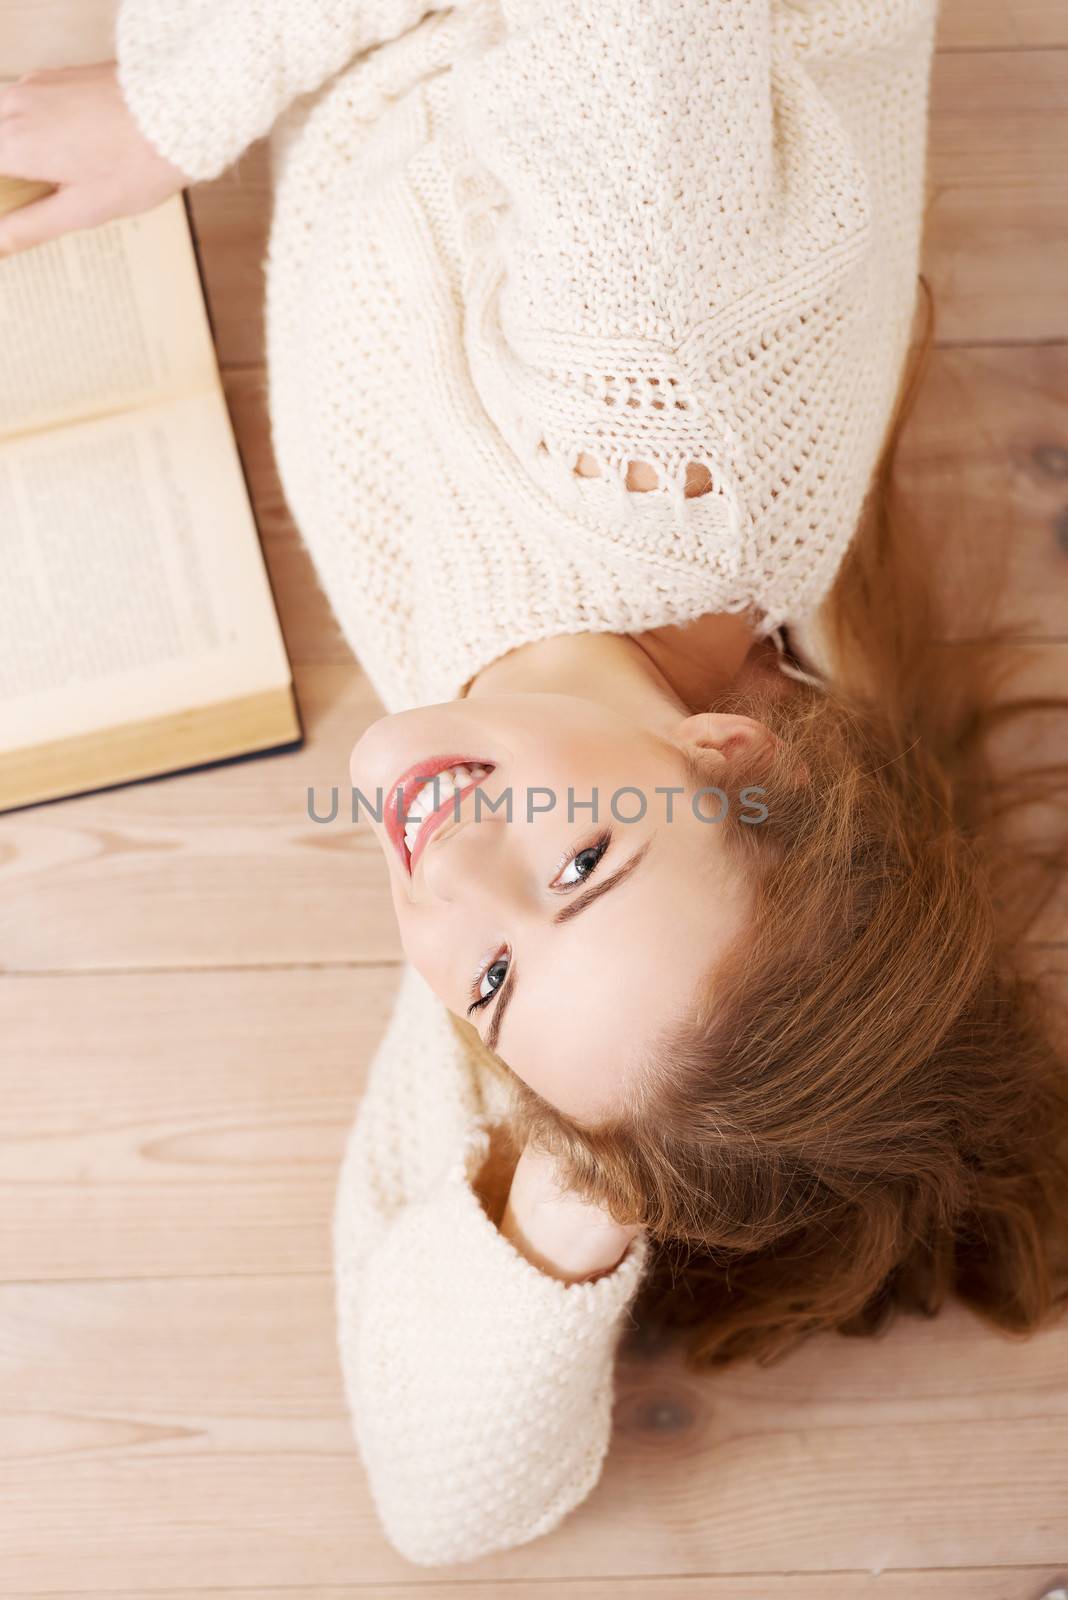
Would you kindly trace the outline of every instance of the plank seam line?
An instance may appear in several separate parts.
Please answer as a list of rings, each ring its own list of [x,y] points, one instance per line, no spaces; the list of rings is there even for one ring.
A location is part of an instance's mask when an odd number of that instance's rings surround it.
[[[184,1586],[180,1591],[171,1587],[156,1589],[61,1589],[12,1591],[9,1600],[65,1600],[72,1595],[91,1600],[120,1600],[124,1596],[133,1596],[135,1600],[166,1600],[167,1595],[204,1593],[233,1594],[351,1595],[366,1591],[378,1596],[414,1594],[432,1596],[439,1592],[454,1591],[465,1595],[481,1588],[520,1591],[534,1586],[559,1588],[559,1576],[469,1579],[359,1581],[334,1585],[311,1584],[231,1585]],[[853,1577],[871,1577],[874,1569],[863,1567],[768,1569],[738,1569],[650,1574],[571,1574],[568,1581],[591,1587],[610,1583],[630,1586],[649,1583],[651,1577],[659,1584],[756,1578],[766,1580]],[[983,1564],[972,1566],[887,1567],[880,1570],[879,1577],[912,1574],[1041,1573],[1056,1577],[1061,1570],[1055,1562],[1024,1562],[1011,1564]]]
[[[1068,49],[1068,43],[1042,44],[938,45],[935,51],[935,56],[999,55],[1018,55],[1022,54],[1041,55],[1063,52]]]
[[[79,977],[105,978],[112,977],[157,975],[230,974],[289,971],[364,971],[400,969],[405,964],[402,957],[360,960],[273,962],[243,964],[229,963],[214,965],[183,965],[47,968],[0,968],[0,978]]]

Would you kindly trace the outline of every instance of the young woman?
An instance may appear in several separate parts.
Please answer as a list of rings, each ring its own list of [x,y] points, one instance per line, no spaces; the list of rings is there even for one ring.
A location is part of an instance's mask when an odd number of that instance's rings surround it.
[[[410,967],[367,1083],[343,1167],[334,1222],[340,1352],[356,1435],[386,1534],[411,1561],[436,1565],[519,1544],[555,1526],[597,1482],[609,1438],[615,1349],[630,1315],[687,1326],[693,1363],[775,1354],[814,1329],[871,1332],[895,1305],[933,1311],[951,1288],[1003,1327],[1033,1328],[1054,1303],[1068,1201],[1064,1073],[1011,955],[1021,924],[996,915],[997,841],[981,739],[986,657],[939,665],[934,610],[883,524],[885,459],[915,307],[934,0],[623,0],[612,8],[571,0],[278,0],[124,1],[111,66],[32,76],[0,97],[0,170],[57,184],[56,193],[0,223],[0,251],[152,205],[186,182],[212,178],[271,128],[276,198],[266,272],[272,434],[286,494],[344,630],[390,712],[354,748],[352,782],[373,805]]]

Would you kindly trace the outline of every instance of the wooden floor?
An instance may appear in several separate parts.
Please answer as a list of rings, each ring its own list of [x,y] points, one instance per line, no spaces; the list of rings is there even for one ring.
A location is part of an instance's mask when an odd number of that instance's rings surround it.
[[[822,1340],[776,1368],[697,1379],[664,1353],[631,1354],[619,1367],[616,1439],[602,1481],[588,1502],[552,1537],[470,1566],[432,1573],[407,1565],[381,1537],[346,1422],[333,1341],[328,1229],[338,1158],[399,970],[383,872],[370,839],[307,827],[306,786],[344,782],[347,753],[375,706],[314,585],[273,474],[264,419],[259,255],[266,205],[261,159],[194,197],[218,347],[309,734],[301,752],[58,804],[0,820],[0,1593],[24,1596],[151,1596],[158,1600],[475,1596],[488,1600],[861,1600],[1031,1600],[1068,1561],[1068,1326],[1019,1345],[983,1331],[959,1310],[874,1343]],[[935,76],[928,269],[940,308],[939,345],[907,451],[909,479],[956,541],[945,581],[994,545],[1005,548],[1021,661],[1036,678],[1068,686],[1068,10],[1065,0],[947,0]],[[0,73],[103,54],[111,0],[0,0]],[[1065,898],[1039,930],[1041,960],[1068,971]]]

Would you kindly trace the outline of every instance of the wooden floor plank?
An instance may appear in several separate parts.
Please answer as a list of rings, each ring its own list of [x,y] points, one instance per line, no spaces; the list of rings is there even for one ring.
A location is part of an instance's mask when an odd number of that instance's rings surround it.
[[[379,710],[360,675],[351,668],[315,667],[298,674],[298,694],[309,737],[303,750],[124,788],[11,814],[0,827],[5,892],[0,901],[0,966],[9,970],[240,966],[396,959],[400,953],[382,855],[367,826],[352,827],[347,760],[353,743]],[[308,790],[325,817],[334,786],[340,791],[337,821],[319,825],[309,818]]]
[[[21,978],[0,983],[0,1101],[4,1106],[4,1136],[0,1144],[0,1280],[329,1272],[331,1216],[340,1158],[371,1054],[389,1016],[398,970],[387,968]]]
[[[1068,10],[1062,0],[941,0],[939,15],[938,47],[950,50],[1059,47],[1068,46]]]
[[[0,1270],[6,1278],[82,1277],[325,1270],[329,1261],[329,1216],[343,1138],[356,1106],[365,1063],[386,1020],[396,977],[393,968],[362,971],[216,973],[136,977],[21,980],[0,990],[7,1048],[0,1074],[7,1109],[0,1167],[6,1202],[0,1220]]]
[[[316,1585],[314,1590],[304,1587],[179,1589],[153,1590],[153,1600],[373,1600],[531,1600],[1037,1600],[1062,1575],[1052,1568],[983,1568],[953,1571],[916,1570],[875,1573],[830,1573],[747,1576],[743,1575],[656,1578],[648,1574],[634,1579],[617,1575],[605,1580],[569,1578],[566,1588],[538,1581],[480,1578],[470,1585],[452,1580],[436,1581],[430,1572],[423,1581]],[[114,1589],[92,1591],[95,1600],[142,1600],[141,1592]],[[48,1600],[83,1600],[87,1590],[49,1591]],[[37,1600],[25,1592],[8,1596],[8,1600]]]
[[[940,308],[939,341],[955,343],[1040,341],[1068,339],[1068,169],[1068,52],[1028,51],[936,57],[932,84],[929,171],[930,198],[924,263]]]
[[[299,666],[324,663],[351,668],[354,658],[318,582],[308,552],[289,513],[274,458],[268,417],[266,371],[262,366],[228,371],[224,375],[225,393],[254,508],[290,661]],[[1052,431],[1052,417],[1045,431]],[[1068,418],[1064,430],[1068,437]]]
[[[931,572],[950,605],[950,636],[974,636],[979,620],[973,599],[988,580],[995,583],[993,621],[1012,626],[1014,636],[1035,638],[1068,636],[1068,346],[1039,348],[935,350],[932,354],[916,408],[901,442],[899,476],[931,554]]]
[[[489,1579],[746,1573],[1054,1564],[1064,1559],[1063,1484],[1068,1468],[1068,1328],[1054,1329],[1025,1342],[1003,1340],[957,1310],[931,1323],[910,1319],[875,1342],[820,1339],[775,1369],[744,1367],[715,1376],[686,1374],[675,1356],[620,1361],[614,1444],[601,1482],[581,1510],[553,1535],[533,1545],[440,1573]],[[146,1596],[180,1582],[189,1588],[391,1581],[412,1575],[380,1534],[345,1416],[331,1331],[330,1279],[273,1279],[59,1285],[0,1289],[0,1540],[8,1585],[32,1590],[132,1588]]]
[[[341,1408],[332,1336],[331,1280],[328,1272],[301,1275],[1,1284],[0,1415],[17,1420],[20,1408],[86,1425],[72,1441],[80,1447],[96,1406],[103,1432],[111,1415],[190,1412],[219,1418],[220,1439],[244,1421],[314,1424]],[[649,1472],[677,1453],[691,1454],[692,1435],[712,1431],[717,1438],[768,1437],[808,1425],[828,1430],[857,1422],[898,1426],[1068,1417],[1068,1325],[1052,1326],[1024,1339],[992,1331],[957,1304],[932,1319],[902,1317],[877,1339],[814,1338],[771,1368],[742,1362],[715,1373],[692,1373],[670,1346],[622,1345],[616,1388],[616,1453],[630,1461],[650,1452]],[[25,1457],[27,1435],[4,1427],[0,1461]],[[129,1354],[130,1362],[106,1361],[117,1340]],[[64,1355],[51,1367],[38,1359],[44,1347]],[[174,1365],[169,1367],[168,1328],[175,1329]],[[982,1364],[982,1386],[962,1358]]]

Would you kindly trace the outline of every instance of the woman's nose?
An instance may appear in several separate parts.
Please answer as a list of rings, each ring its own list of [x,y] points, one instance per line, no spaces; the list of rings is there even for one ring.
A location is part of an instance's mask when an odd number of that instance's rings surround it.
[[[421,869],[423,897],[432,902],[450,903],[500,900],[508,894],[508,856],[505,833],[506,823],[503,817],[471,814],[455,822],[449,821],[428,840],[417,867]]]

